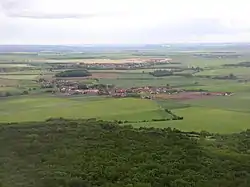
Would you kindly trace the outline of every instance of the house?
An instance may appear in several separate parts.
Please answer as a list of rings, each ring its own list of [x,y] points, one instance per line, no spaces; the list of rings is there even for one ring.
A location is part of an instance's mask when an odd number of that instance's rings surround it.
[[[99,90],[97,89],[87,89],[89,90],[84,90],[84,93],[87,94],[94,94],[94,95],[99,93]]]
[[[116,92],[114,93],[126,93],[126,90],[124,89],[119,89],[114,91]]]
[[[122,97],[126,97],[126,94],[124,93],[116,93],[111,96],[113,97],[117,97],[118,98]]]

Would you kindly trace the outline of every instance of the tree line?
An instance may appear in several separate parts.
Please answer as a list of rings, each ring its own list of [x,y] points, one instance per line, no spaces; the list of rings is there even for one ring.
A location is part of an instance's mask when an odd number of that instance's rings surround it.
[[[60,72],[56,74],[55,73],[55,77],[85,77],[93,75],[88,71],[86,70],[65,70],[67,71]]]

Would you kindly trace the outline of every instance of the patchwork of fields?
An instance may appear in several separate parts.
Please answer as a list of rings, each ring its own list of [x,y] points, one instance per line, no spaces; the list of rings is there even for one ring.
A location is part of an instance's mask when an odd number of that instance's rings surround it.
[[[96,118],[104,120],[151,121],[150,122],[130,123],[136,127],[143,127],[141,126],[164,128],[170,127],[180,129],[186,131],[206,131],[218,133],[229,133],[238,132],[250,128],[250,95],[250,67],[226,67],[225,64],[236,64],[240,62],[250,60],[250,54],[241,52],[239,58],[207,58],[200,56],[195,56],[196,52],[188,52],[184,53],[178,52],[172,53],[164,57],[170,57],[177,64],[155,64],[154,66],[144,69],[119,70],[115,69],[103,70],[90,70],[93,76],[86,78],[74,78],[75,81],[80,81],[90,84],[112,84],[118,87],[123,88],[146,86],[162,86],[171,85],[171,87],[189,90],[205,90],[213,92],[230,92],[235,93],[231,96],[227,97],[212,97],[196,98],[185,100],[173,100],[169,97],[161,97],[165,100],[146,100],[131,98],[118,99],[101,97],[72,96],[64,97],[53,96],[40,88],[36,81],[40,78],[46,78],[53,79],[54,74],[64,69],[57,69],[52,72],[46,63],[67,63],[76,64],[82,61],[89,63],[93,62],[104,63],[121,63],[132,57],[130,53],[114,53],[106,54],[110,59],[94,54],[94,59],[89,59],[83,54],[71,54],[63,56],[48,54],[41,56],[34,54],[23,54],[21,53],[0,55],[0,93],[4,93],[6,97],[0,98],[0,122],[40,121],[50,118]],[[172,67],[184,68],[185,70],[180,74],[172,76],[155,77],[148,73],[161,69],[174,68]],[[154,122],[149,120],[156,119],[170,118],[169,114],[163,110],[168,109],[177,115],[185,118],[183,120]],[[236,75],[236,79],[217,79],[213,76],[226,76],[230,74]],[[192,66],[203,68],[203,71],[196,72],[191,69]],[[10,96],[17,93],[21,94],[22,96]],[[191,76],[184,76],[187,74]]]
[[[175,101],[162,101],[158,103],[154,101],[128,98],[124,99],[112,99],[92,97],[93,98],[79,97],[70,98],[46,97],[31,97],[24,96],[20,98],[2,99],[0,107],[0,122],[8,122],[29,121],[44,120],[50,118],[62,117],[67,118],[96,118],[106,120],[118,120],[139,121],[156,119],[169,118],[168,114],[162,110],[163,107],[170,109],[176,114],[184,117],[184,120],[178,121],[150,122],[137,123],[133,124],[136,127],[146,126],[149,127],[165,128],[170,127],[177,128],[186,131],[200,131],[204,130],[209,132],[228,133],[238,132],[250,128],[250,114],[249,116],[250,108],[249,104],[250,98],[246,95],[236,96],[220,98],[214,98],[201,100]]]

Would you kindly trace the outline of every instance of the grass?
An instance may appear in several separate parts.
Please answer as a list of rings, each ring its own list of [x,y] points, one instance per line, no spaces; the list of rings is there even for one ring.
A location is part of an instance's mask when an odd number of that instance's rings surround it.
[[[169,100],[161,101],[157,101],[162,107],[170,109],[179,116],[183,116],[185,120],[178,121],[156,122],[150,123],[146,123],[132,124],[136,127],[147,126],[147,127],[168,128],[166,127],[176,128],[185,131],[201,131],[203,130],[215,133],[229,133],[240,132],[247,129],[250,129],[250,123],[249,125],[250,117],[249,113],[250,111],[250,104],[249,106],[250,99],[249,92],[243,93],[236,93],[235,95],[228,97],[217,97],[202,99],[182,101],[175,101]]]
[[[108,120],[131,120],[129,121],[157,119],[170,117],[166,113],[161,110],[157,104],[152,101],[148,100],[134,99],[130,98],[122,99],[107,99],[89,100],[85,97],[75,99],[69,98],[47,97],[24,97],[5,99],[1,100],[0,111],[0,122],[9,122],[30,121],[34,121],[43,120],[51,117],[78,118],[98,118]]]
[[[250,104],[249,106],[250,101],[250,97],[248,93],[238,93],[234,95],[229,97],[215,97],[211,98],[194,100],[190,101],[186,101],[185,103],[193,106],[197,106],[209,108],[221,109],[230,111],[245,112],[250,112]]]
[[[40,75],[41,73],[46,74],[53,74],[53,72],[44,71],[38,70],[24,70],[26,71],[21,71],[7,72],[1,72],[0,75]]]
[[[0,68],[5,68],[9,67],[7,68],[16,67],[33,67],[31,65],[27,64],[9,64],[11,63],[8,64],[0,63]]]
[[[219,109],[208,108],[204,107],[191,107],[187,108],[179,109],[172,111],[176,114],[184,117],[184,120],[176,121],[159,122],[149,123],[145,123],[133,124],[133,126],[138,127],[144,126],[148,127],[165,128],[169,127],[174,128],[180,129],[184,131],[200,131],[204,130],[209,132],[226,134],[229,133],[240,132],[250,128],[250,124],[249,123],[250,119],[250,115],[247,113],[238,112]]]
[[[0,93],[1,91],[8,92],[17,92],[19,89],[16,87],[0,87]]]
[[[144,86],[166,86],[167,84],[171,84],[169,85],[179,87],[182,86],[191,86],[189,85],[195,86],[195,82],[200,79],[195,77],[187,78],[179,76],[173,76],[157,78],[151,76],[147,74],[135,74],[131,75],[125,74],[121,74],[119,79],[100,79],[100,83],[107,84],[113,84],[122,87]]]
[[[184,120],[178,121],[156,122],[136,123],[132,125],[138,127],[145,126],[150,127],[165,128],[170,127],[180,129],[184,131],[200,131],[205,130],[210,132],[223,133],[228,133],[239,132],[248,128],[250,128],[250,116],[248,113],[250,108],[247,104],[250,98],[247,94],[235,97],[222,97],[212,98],[216,100],[202,100],[181,102],[171,101],[172,100],[153,102],[155,101],[129,98],[123,99],[118,99],[94,97],[71,97],[31,96],[14,97],[5,99],[1,99],[0,112],[0,122],[10,122],[37,121],[47,119],[52,117],[77,118],[96,118],[106,120],[121,120],[138,121],[165,118],[169,117],[160,107],[171,109],[176,114],[184,117]],[[232,98],[232,102],[229,102],[229,98]]]
[[[98,118],[106,120],[120,120],[137,121],[164,118],[168,118],[167,114],[161,108],[167,108],[176,114],[185,118],[181,121],[152,122],[132,124],[136,127],[144,126],[164,128],[169,127],[177,128],[186,131],[199,131],[204,130],[212,132],[227,133],[238,132],[250,128],[250,114],[249,116],[250,109],[249,105],[250,101],[250,83],[240,83],[235,80],[220,80],[195,77],[188,78],[181,76],[175,76],[156,78],[147,73],[153,71],[153,68],[140,70],[98,70],[92,71],[99,78],[99,83],[108,84],[113,84],[118,87],[149,86],[164,86],[168,84],[174,87],[186,89],[202,89],[210,91],[227,92],[234,92],[236,95],[229,97],[216,97],[204,99],[183,101],[178,102],[169,100],[154,102],[149,100],[129,99],[107,99],[94,97],[90,98],[82,97],[58,97],[38,96],[1,99],[0,110],[0,122],[38,121],[53,117],[76,118]],[[177,66],[184,67],[193,66],[197,66],[205,68],[205,70],[194,75],[204,75],[219,76],[228,75],[232,73],[238,77],[250,79],[250,68],[233,68],[221,66],[224,64],[233,64],[250,60],[249,56],[243,55],[237,59],[231,58],[220,59],[216,58],[212,58],[194,57],[193,54],[199,52],[192,52],[188,53],[173,53],[168,55],[176,62],[181,62],[181,64],[174,64],[156,65],[155,68]],[[24,65],[27,60],[33,64],[43,62],[63,62],[68,63],[83,62],[87,63],[94,62],[109,62],[120,63],[125,61],[124,58],[137,58],[129,53],[102,53],[90,54],[97,59],[80,59],[88,54],[64,54],[60,56],[52,53],[44,53],[43,55],[31,54],[14,54],[0,55],[1,67],[13,64],[5,62],[5,59],[10,61],[13,60],[17,62],[16,67],[20,64]],[[0,91],[16,91],[18,84],[26,88],[38,86],[32,80],[36,79],[41,72],[40,70],[12,72],[8,74],[0,74]],[[104,56],[109,56],[111,60],[104,60]],[[45,72],[50,78],[52,73]],[[183,73],[190,73],[188,70]],[[91,82],[94,80],[86,80]]]
[[[36,75],[25,75],[19,74],[21,75],[0,75],[0,78],[6,79],[21,80],[34,80],[39,76],[35,74]]]
[[[208,67],[218,67],[224,64],[234,64],[243,61],[247,60],[246,59],[245,57],[241,57],[236,59],[232,58],[219,59],[217,58],[210,58],[196,57],[192,56],[192,53],[185,53],[187,54],[181,53],[176,54],[172,55],[169,57],[175,60],[173,61],[180,62],[185,65],[191,66]]]
[[[247,76],[249,77],[250,72],[250,68],[242,67],[221,67],[223,68],[219,68],[208,70],[203,71],[196,74],[197,75],[202,75],[217,76],[221,76],[230,75],[228,74],[232,73],[237,76]]]
[[[210,91],[227,92],[243,92],[250,91],[250,83],[240,83],[236,81],[232,80],[222,80],[204,79],[199,79],[196,81],[200,84],[196,85],[189,85],[187,86],[183,85],[182,88],[185,89],[201,89]]]
[[[168,99],[170,100],[157,100],[156,103],[163,108],[171,110],[175,109],[186,108],[191,106],[189,103],[185,104],[187,103],[183,103],[176,101],[175,101]]]

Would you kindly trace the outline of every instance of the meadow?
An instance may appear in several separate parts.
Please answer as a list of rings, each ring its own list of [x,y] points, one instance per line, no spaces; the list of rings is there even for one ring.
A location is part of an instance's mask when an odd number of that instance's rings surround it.
[[[37,75],[25,75],[21,74],[19,75],[15,74],[17,75],[0,75],[0,78],[5,79],[20,80],[37,80],[35,79],[39,76]]]
[[[167,113],[162,110],[157,104],[152,101],[148,100],[134,99],[130,98],[122,99],[105,98],[95,97],[79,97],[71,98],[47,96],[37,96],[31,97],[23,96],[21,97],[14,97],[10,99],[1,99],[0,112],[0,122],[38,121],[44,120],[50,118],[57,118],[61,117],[66,118],[94,118],[106,120],[122,120],[137,121],[167,118],[169,117]]]
[[[250,123],[249,125],[250,117],[249,113],[241,112],[230,111],[221,109],[208,108],[204,107],[196,107],[192,106],[190,107],[181,109],[171,110],[176,114],[184,117],[184,120],[176,121],[158,122],[150,123],[152,122],[138,123],[133,124],[134,127],[147,127],[164,128],[169,127],[184,130],[182,131],[192,132],[190,131],[198,132],[205,131],[213,133],[229,134],[243,131],[250,128]]]

